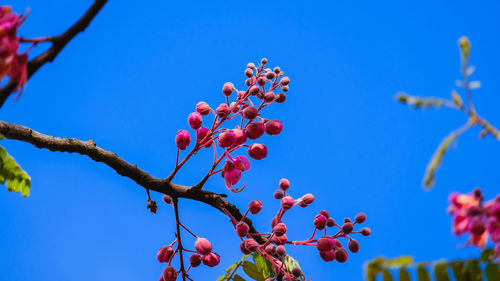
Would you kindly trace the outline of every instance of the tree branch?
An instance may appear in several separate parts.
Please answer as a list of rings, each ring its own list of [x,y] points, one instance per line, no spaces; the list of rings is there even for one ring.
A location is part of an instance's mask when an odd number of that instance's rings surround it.
[[[236,220],[240,220],[244,216],[239,209],[224,198],[226,195],[216,193],[187,186],[170,183],[164,179],[154,177],[138,167],[127,162],[121,158],[115,153],[105,150],[97,146],[94,140],[83,141],[75,138],[61,138],[43,134],[24,126],[4,121],[0,121],[0,134],[7,138],[21,141],[29,143],[40,149],[46,149],[53,151],[76,153],[87,156],[97,162],[101,162],[115,170],[119,175],[130,178],[139,185],[143,187],[160,193],[169,195],[175,198],[185,198],[205,203],[217,209],[222,212],[225,208]],[[259,233],[254,227],[251,220],[247,218],[245,220],[250,227],[250,233]],[[260,243],[264,243],[267,239],[258,235],[253,237]]]
[[[102,8],[106,4],[107,0],[95,0],[91,7],[86,12],[81,18],[62,34],[51,38],[52,45],[48,50],[28,62],[28,79],[39,69],[48,62],[52,62],[68,43],[78,34],[84,31]],[[7,98],[16,90],[18,86],[16,82],[10,80],[9,83],[2,88],[0,88],[0,107],[2,107]]]

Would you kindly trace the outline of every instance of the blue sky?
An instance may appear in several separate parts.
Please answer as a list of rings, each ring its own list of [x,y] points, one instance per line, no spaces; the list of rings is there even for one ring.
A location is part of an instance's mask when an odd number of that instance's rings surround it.
[[[169,175],[175,160],[174,133],[187,128],[186,117],[201,99],[215,106],[222,102],[221,87],[226,80],[243,87],[245,64],[267,56],[272,66],[279,65],[292,80],[286,103],[271,107],[266,117],[283,120],[284,133],[262,139],[269,148],[269,157],[254,164],[243,176],[248,189],[228,198],[243,209],[250,200],[259,199],[264,203],[264,210],[253,218],[259,229],[265,230],[278,207],[272,195],[280,178],[290,178],[292,196],[312,192],[317,199],[309,208],[293,210],[285,220],[291,238],[300,239],[309,236],[314,215],[324,207],[338,220],[362,211],[369,215],[366,224],[373,229],[372,237],[359,237],[362,249],[344,264],[322,262],[314,248],[289,248],[311,280],[362,280],[362,263],[378,256],[414,255],[418,261],[479,256],[479,250],[458,248],[465,238],[455,238],[450,232],[450,217],[446,214],[447,196],[453,190],[467,192],[480,185],[489,199],[498,193],[500,144],[491,137],[478,141],[476,128],[460,138],[457,147],[447,154],[434,190],[426,193],[421,187],[421,179],[427,162],[442,138],[465,121],[463,114],[447,109],[416,111],[394,102],[394,94],[403,90],[412,94],[448,97],[456,79],[460,78],[457,38],[467,34],[472,42],[472,63],[478,67],[473,77],[482,81],[483,87],[473,93],[476,106],[481,115],[500,127],[498,84],[500,5],[497,1],[274,1],[270,2],[212,1],[110,1],[87,30],[72,41],[52,64],[44,66],[29,82],[21,100],[9,101],[1,110],[1,119],[25,125],[46,134],[95,140],[98,144],[159,177]],[[174,240],[173,210],[161,204],[157,215],[148,214],[144,190],[107,167],[81,156],[49,152],[18,141],[4,140],[0,142],[32,176],[32,193],[28,199],[4,190],[0,195],[0,280],[157,280],[164,266],[156,261],[156,249]],[[211,240],[216,251],[222,254],[221,266],[210,269],[203,267],[191,272],[194,280],[214,280],[223,273],[225,268],[239,258],[238,240],[226,218],[217,211],[197,202],[182,200],[181,219],[196,233]],[[59,1],[17,0],[10,3],[18,13],[31,6],[31,14],[19,33],[27,37],[57,34],[74,22],[92,1]],[[202,153],[175,178],[178,183],[191,184],[201,177],[212,157]],[[227,192],[219,176],[208,181],[207,188],[217,192]]]

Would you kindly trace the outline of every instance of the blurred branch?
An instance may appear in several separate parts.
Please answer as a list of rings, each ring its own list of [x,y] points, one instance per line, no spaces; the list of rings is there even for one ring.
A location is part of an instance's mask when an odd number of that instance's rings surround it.
[[[164,179],[154,177],[138,167],[129,163],[121,158],[116,154],[98,147],[93,140],[84,141],[74,138],[61,138],[43,134],[35,131],[27,127],[3,121],[0,121],[0,134],[7,138],[21,141],[29,143],[40,149],[46,149],[53,151],[76,153],[87,156],[97,162],[101,162],[115,170],[119,175],[130,178],[139,185],[143,187],[160,193],[169,195],[175,198],[185,198],[205,203],[221,211],[226,210],[237,220],[241,220],[244,216],[239,209],[231,203],[225,199],[226,195],[198,189],[188,186],[170,183]],[[250,232],[255,233],[259,233],[254,227],[251,220],[246,217],[245,221],[250,227]],[[261,236],[253,236],[258,242],[264,243],[266,239]]]
[[[106,4],[107,0],[95,0],[91,7],[86,12],[83,16],[68,29],[60,35],[48,38],[52,44],[50,48],[38,56],[32,59],[28,64],[28,79],[39,69],[45,64],[49,62],[52,62],[63,49],[76,35],[84,31],[102,8]],[[7,99],[17,88],[17,83],[11,80],[9,83],[0,89],[0,106],[1,108]]]

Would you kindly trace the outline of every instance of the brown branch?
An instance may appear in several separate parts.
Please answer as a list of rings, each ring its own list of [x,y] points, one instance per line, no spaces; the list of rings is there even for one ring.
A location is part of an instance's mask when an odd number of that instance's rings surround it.
[[[187,186],[170,183],[164,179],[154,177],[138,167],[127,162],[114,153],[103,149],[97,146],[94,140],[83,141],[75,138],[61,138],[42,134],[24,126],[3,121],[0,121],[0,134],[9,139],[18,140],[29,143],[40,149],[46,149],[53,151],[76,153],[87,156],[97,162],[101,162],[115,170],[119,175],[130,178],[139,185],[143,187],[160,193],[169,195],[175,198],[185,198],[205,203],[217,209],[222,212],[225,208],[236,220],[240,220],[244,216],[239,209],[224,198],[226,195],[216,193]],[[245,220],[250,227],[250,233],[258,233],[254,227],[251,220],[247,218]],[[264,243],[266,239],[260,235],[254,237],[259,243]]]
[[[51,47],[49,49],[33,59],[28,64],[28,79],[39,69],[45,64],[49,62],[52,62],[63,49],[76,35],[84,31],[102,8],[106,4],[107,0],[95,0],[91,7],[86,12],[83,16],[61,35],[52,37],[50,38],[52,43]],[[11,80],[7,85],[0,89],[0,106],[1,108],[7,99],[18,87],[17,83]]]

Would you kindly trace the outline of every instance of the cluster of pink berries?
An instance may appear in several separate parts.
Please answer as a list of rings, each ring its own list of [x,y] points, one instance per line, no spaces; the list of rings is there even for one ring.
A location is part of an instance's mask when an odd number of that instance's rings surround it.
[[[22,54],[18,54],[19,44],[20,46],[20,39],[17,34],[17,30],[22,24],[27,17],[13,13],[11,7],[7,6],[0,6],[0,81],[7,76],[18,85],[16,90],[22,91],[27,80],[28,76],[27,68],[28,58],[27,51]]]
[[[238,221],[227,212],[226,213],[231,219],[235,228],[237,235],[241,238],[240,249],[244,254],[249,254],[257,251],[260,255],[269,260],[273,267],[275,274],[274,278],[269,278],[265,281],[271,281],[276,280],[279,275],[282,275],[282,280],[294,280],[305,277],[299,268],[294,268],[290,273],[286,270],[283,263],[286,252],[285,245],[289,244],[294,245],[315,245],[317,248],[322,259],[328,262],[335,260],[342,263],[348,259],[348,255],[338,238],[343,237],[349,239],[348,246],[349,250],[354,253],[359,251],[359,243],[348,235],[359,233],[365,236],[369,235],[371,231],[367,226],[358,231],[354,231],[354,225],[363,223],[366,219],[366,215],[361,213],[356,216],[353,222],[347,217],[342,226],[338,225],[329,215],[328,211],[322,210],[313,220],[314,232],[310,238],[302,241],[290,241],[287,236],[287,229],[286,225],[282,220],[284,214],[294,206],[306,207],[314,201],[314,196],[311,194],[307,194],[297,199],[290,196],[287,192],[290,186],[288,179],[281,179],[279,183],[280,189],[274,193],[274,197],[281,201],[281,207],[276,215],[271,221],[272,232],[268,233],[249,233],[249,227],[245,220],[248,213],[255,214],[259,213],[262,208],[262,202],[255,200],[250,203],[247,211],[242,219]],[[339,231],[335,234],[331,236],[327,236],[327,227],[338,227]],[[324,229],[324,236],[318,239],[314,239],[316,232]],[[255,236],[263,236],[265,241],[262,245],[254,239]]]
[[[188,123],[191,128],[196,131],[196,142],[191,152],[180,162],[177,158],[176,171],[188,159],[200,149],[214,146],[214,163],[206,178],[219,172],[225,180],[226,187],[233,192],[239,192],[244,188],[236,189],[232,187],[240,180],[242,172],[247,171],[250,167],[250,160],[244,156],[233,157],[231,153],[240,148],[247,148],[248,155],[255,160],[260,160],[266,157],[269,149],[262,143],[247,144],[247,140],[257,140],[265,134],[272,135],[279,135],[283,128],[282,122],[278,120],[268,120],[261,116],[261,110],[273,103],[283,103],[286,99],[286,95],[282,92],[288,92],[290,80],[288,77],[283,77],[283,73],[278,66],[273,69],[265,68],[267,61],[264,57],[257,68],[254,63],[249,63],[244,73],[247,77],[246,82],[247,90],[239,90],[230,82],[225,83],[222,88],[222,93],[226,98],[226,102],[220,104],[214,109],[205,102],[201,101],[196,106],[196,111],[188,115]],[[178,150],[185,150],[191,143],[191,134],[186,130],[179,130],[175,139]],[[227,156],[226,162],[222,169],[214,171],[215,167]],[[235,125],[228,126],[225,122],[236,118],[238,120]],[[214,120],[203,126],[208,121],[203,119],[208,117],[212,113]],[[225,151],[217,156],[217,146]],[[235,100],[230,102],[231,95]],[[176,173],[174,172],[170,178]]]
[[[461,235],[469,232],[470,236],[467,244],[483,248],[487,245],[488,236],[495,245],[495,251],[498,259],[500,260],[500,195],[497,195],[496,198],[484,203],[484,197],[480,189],[476,188],[472,194],[461,194],[457,192],[452,193],[449,200],[451,204],[448,209],[449,213],[453,215],[453,221],[452,228],[455,235]]]
[[[161,247],[157,253],[158,261],[162,263],[168,263],[164,270],[162,275],[158,281],[175,281],[179,273],[189,278],[188,273],[191,268],[197,267],[202,263],[207,266],[212,267],[217,266],[220,262],[220,256],[216,253],[212,251],[212,246],[208,239],[197,236],[179,222],[179,226],[183,228],[195,238],[196,238],[194,245],[195,250],[189,250],[184,248],[180,241],[179,233],[177,233],[177,239],[172,242],[171,244]],[[182,269],[176,270],[171,264],[172,260],[176,254],[183,255],[180,253],[192,253],[189,259],[190,266],[186,269],[180,268]],[[165,194],[163,199],[167,204],[171,204],[173,199]],[[172,246],[177,245],[176,249]]]

